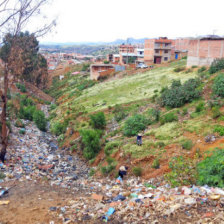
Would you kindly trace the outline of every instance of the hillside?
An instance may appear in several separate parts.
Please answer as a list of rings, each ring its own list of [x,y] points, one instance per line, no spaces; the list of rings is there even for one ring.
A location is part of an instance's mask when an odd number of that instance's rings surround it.
[[[208,101],[212,99],[211,89],[212,81],[214,77],[209,75],[207,71],[201,71],[197,68],[187,69],[183,69],[183,71],[175,72],[175,68],[183,68],[187,62],[184,59],[180,61],[171,63],[167,66],[155,68],[149,71],[133,75],[123,74],[122,76],[118,75],[102,82],[94,82],[89,80],[88,76],[72,76],[68,73],[63,81],[54,80],[54,85],[49,91],[52,96],[56,97],[58,106],[55,106],[51,113],[52,120],[51,121],[52,131],[58,134],[60,145],[82,154],[83,146],[80,141],[79,134],[81,130],[91,129],[90,119],[90,115],[100,111],[105,113],[107,126],[101,137],[101,150],[99,154],[90,161],[98,174],[102,174],[117,173],[113,169],[118,167],[123,164],[128,165],[131,169],[140,167],[143,177],[148,178],[158,176],[170,171],[169,163],[173,157],[182,156],[189,158],[199,157],[202,158],[204,152],[211,148],[217,148],[217,142],[211,144],[205,141],[205,137],[210,135],[214,136],[214,139],[219,138],[219,134],[214,134],[216,125],[222,124],[222,118],[223,107],[220,108],[219,115],[220,119],[213,119],[213,113]],[[179,80],[183,83],[192,78],[199,78],[201,83],[199,86],[201,93],[200,97],[191,102],[177,108],[161,107],[158,102],[163,88],[171,85],[172,80]],[[160,122],[155,121],[147,123],[143,129],[143,145],[140,147],[136,145],[136,139],[135,134],[131,136],[124,135],[125,124],[128,119],[134,115],[139,114],[148,120],[152,119],[152,110],[158,109],[160,114]],[[111,150],[108,154],[105,154],[105,148]],[[62,126],[58,132],[58,126]],[[169,116],[173,117],[169,121]]]
[[[0,179],[1,185],[0,216],[3,223],[102,223],[106,222],[115,223],[186,223],[223,223],[223,217],[223,170],[224,152],[222,148],[224,141],[223,115],[224,111],[224,73],[211,74],[205,67],[186,69],[184,66],[187,61],[183,60],[163,67],[155,68],[150,71],[129,71],[117,74],[99,82],[95,82],[89,79],[89,75],[86,71],[77,76],[72,76],[71,72],[79,70],[81,66],[68,68],[72,71],[65,74],[65,79],[59,80],[56,75],[52,77],[52,87],[46,92],[50,93],[51,97],[31,86],[17,83],[10,91],[8,104],[10,113],[10,120],[8,124],[11,130],[6,163],[0,163]],[[122,179],[117,177],[120,165],[128,166],[127,176]],[[143,135],[143,141],[141,146],[136,145],[136,136],[140,131]],[[98,103],[101,95],[104,100]],[[88,98],[84,98],[84,94],[88,94]],[[47,100],[53,100],[52,104]]]

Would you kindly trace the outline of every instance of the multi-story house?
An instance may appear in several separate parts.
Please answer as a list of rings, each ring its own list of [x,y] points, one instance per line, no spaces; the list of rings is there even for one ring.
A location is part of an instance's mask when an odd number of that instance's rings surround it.
[[[144,62],[149,65],[155,63],[155,64],[159,64],[167,62],[171,60],[171,43],[173,42],[165,37],[161,37],[158,39],[146,39],[145,41],[144,58]]]

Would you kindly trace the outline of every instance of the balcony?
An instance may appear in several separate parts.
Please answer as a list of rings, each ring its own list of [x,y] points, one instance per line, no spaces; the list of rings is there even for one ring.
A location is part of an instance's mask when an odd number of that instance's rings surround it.
[[[167,50],[171,50],[171,44],[167,46],[166,47],[163,43],[163,45],[159,45],[155,44],[154,49],[160,49]]]

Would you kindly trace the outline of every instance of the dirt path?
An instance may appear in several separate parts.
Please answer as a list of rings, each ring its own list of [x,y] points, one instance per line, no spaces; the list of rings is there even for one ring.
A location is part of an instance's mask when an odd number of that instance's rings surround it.
[[[72,198],[74,195],[67,190],[57,187],[52,187],[44,183],[37,183],[29,181],[24,182],[15,182],[7,183],[7,187],[14,186],[0,201],[7,200],[11,202],[7,205],[1,205],[0,210],[0,223],[9,224],[25,224],[49,223],[53,220],[55,224],[59,223],[63,223],[63,220],[59,219],[59,217],[55,217],[53,212],[50,211],[50,207],[56,207],[58,206],[63,207],[66,203],[66,198]]]

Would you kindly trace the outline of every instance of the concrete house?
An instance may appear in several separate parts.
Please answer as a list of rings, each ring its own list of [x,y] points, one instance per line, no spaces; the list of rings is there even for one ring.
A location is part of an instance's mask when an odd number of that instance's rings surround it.
[[[164,63],[170,61],[171,59],[171,43],[173,42],[165,37],[161,37],[157,39],[147,39],[145,40],[144,55],[144,62],[149,65],[154,64],[152,63],[159,64]]]
[[[90,67],[90,78],[93,80],[97,80],[103,77],[105,77],[114,72],[115,72],[115,69],[113,64],[92,64]]]
[[[193,65],[202,66],[210,66],[213,61],[218,58],[224,58],[224,38],[214,35],[209,35],[211,36],[207,36],[192,40],[190,40],[189,45],[187,62],[187,66],[189,67]]]

